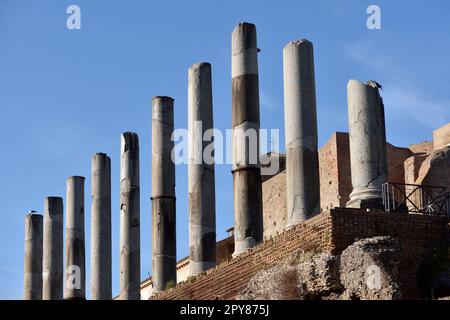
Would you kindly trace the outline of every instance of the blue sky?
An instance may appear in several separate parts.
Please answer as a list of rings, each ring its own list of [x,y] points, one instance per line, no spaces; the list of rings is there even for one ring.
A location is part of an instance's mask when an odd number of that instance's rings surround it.
[[[0,248],[0,299],[21,299],[23,283],[23,234],[25,213],[31,209],[42,212],[44,198],[51,195],[65,196],[65,179],[72,175],[86,176],[86,231],[87,261],[89,267],[90,209],[90,158],[96,152],[106,152],[112,157],[113,205],[113,291],[117,295],[119,288],[119,167],[120,132],[133,130],[139,134],[141,146],[141,259],[142,279],[151,274],[151,97],[157,95],[169,95],[175,99],[175,127],[187,127],[187,68],[194,63],[207,60],[213,66],[214,125],[222,131],[231,127],[231,32],[239,21],[256,23],[258,33],[261,110],[261,128],[279,128],[282,150],[284,142],[282,49],[287,42],[305,37],[314,43],[315,49],[319,141],[322,146],[334,131],[347,131],[346,85],[349,79],[378,80],[384,87],[388,141],[400,147],[429,139],[434,129],[450,121],[450,61],[449,57],[450,3],[446,0],[423,1],[335,0],[295,1],[232,0],[222,1],[200,0],[181,1],[33,0],[0,0],[0,134],[2,138],[0,194],[1,199]],[[228,164],[216,167],[217,223],[218,240],[226,236],[225,230],[233,224],[232,195],[232,178]],[[181,164],[176,170],[178,258],[188,255],[187,167]],[[66,9],[71,3],[81,7],[82,30],[66,29]],[[379,4],[382,14],[382,30],[368,30],[366,8],[371,4]]]

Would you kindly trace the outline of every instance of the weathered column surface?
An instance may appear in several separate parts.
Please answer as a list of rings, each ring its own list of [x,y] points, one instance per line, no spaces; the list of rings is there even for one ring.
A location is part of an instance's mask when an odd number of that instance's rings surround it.
[[[287,185],[287,230],[307,220],[320,212],[320,195],[317,122],[315,84],[313,44],[307,40],[292,41],[284,47],[283,53],[284,79],[285,119]]]
[[[386,135],[385,128],[384,105],[379,93],[378,84],[374,81],[369,81],[367,85],[355,80],[350,80],[348,84],[349,137],[350,141],[351,172],[353,191],[350,195],[350,200],[347,204],[348,207],[369,208],[377,208],[382,206],[382,184],[387,181]]]
[[[188,111],[189,153],[188,176],[189,208],[190,275],[194,276],[205,271],[216,265],[216,233],[215,210],[215,183],[214,156],[206,148],[212,149],[212,141],[203,141],[205,132],[213,128],[211,65],[207,63],[194,64],[189,70],[188,77]],[[205,158],[203,155],[205,150]]]
[[[120,197],[120,291],[120,300],[140,300],[140,180],[139,157],[139,141],[136,133],[127,132],[122,134],[121,143],[121,154]]]
[[[31,211],[25,218],[25,243],[24,266],[24,300],[42,300],[42,272],[43,250],[43,217],[40,215],[35,213],[35,211]]]
[[[44,241],[43,268],[43,300],[63,300],[63,248],[64,244],[63,233],[63,199],[60,197],[47,197],[44,202],[44,233],[43,237]]]
[[[258,51],[255,25],[247,23],[240,23],[234,30],[232,34],[232,114],[233,136],[233,160],[234,218],[235,224],[234,228],[235,248],[234,256],[238,255],[247,251],[263,240],[263,222],[262,191],[259,155],[259,133],[260,123],[258,66],[257,55]]]
[[[92,172],[91,191],[92,200],[91,219],[91,291],[90,300],[112,300],[112,286],[111,237],[111,160],[106,154],[98,153],[92,157],[91,168]]]
[[[85,177],[74,176],[67,179],[66,190],[66,263],[65,270],[64,299],[69,300],[74,300],[85,299],[85,216],[84,193],[84,185]]]
[[[171,138],[174,127],[174,114],[173,110],[174,100],[169,97],[154,97],[152,101],[152,240],[153,284],[154,292],[158,292],[163,291],[167,288],[176,284],[176,209],[175,186],[175,165],[172,160],[171,155],[174,143]]]

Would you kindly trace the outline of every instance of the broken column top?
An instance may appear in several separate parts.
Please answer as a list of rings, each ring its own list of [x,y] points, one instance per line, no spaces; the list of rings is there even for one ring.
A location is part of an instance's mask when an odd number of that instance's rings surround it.
[[[53,200],[53,201],[57,200],[61,200],[64,198],[57,196],[49,196],[44,199],[49,200]]]
[[[105,153],[98,152],[96,153],[95,153],[93,157],[98,157],[96,156],[101,157],[107,157],[107,154]]]
[[[68,180],[85,180],[85,177],[81,176],[71,176],[66,179]]]
[[[34,211],[25,215],[25,223],[26,229],[30,229],[35,230],[41,226],[43,222],[43,216]],[[36,234],[30,233],[26,233],[25,236],[25,240],[29,240],[36,236]]]
[[[42,218],[42,215],[33,210],[29,211],[26,215],[26,217],[29,217],[33,219],[38,219]]]
[[[135,150],[139,149],[139,139],[137,134],[133,132],[125,132],[121,134],[121,142],[122,140],[121,147],[121,151],[124,152]]]
[[[247,31],[256,32],[256,25],[252,23],[246,22],[241,22],[237,24],[233,32],[235,32],[239,30],[243,30]]]
[[[166,127],[173,127],[174,119],[173,115],[174,99],[170,97],[166,96],[157,96],[152,99],[152,120],[156,120],[161,122],[160,124]],[[152,142],[155,137],[155,135],[152,135]],[[170,131],[170,136],[172,133]]]
[[[285,49],[294,46],[292,47],[309,46],[313,46],[312,42],[306,39],[297,39],[299,40],[295,40],[291,41],[284,47]]]
[[[233,54],[237,54],[248,49],[257,48],[256,26],[254,24],[243,22],[237,25],[233,31],[232,36],[232,44],[233,42],[232,51]]]
[[[348,87],[353,86],[367,87],[371,87],[377,89],[381,88],[381,85],[377,82],[374,80],[370,80],[366,82],[368,83],[363,83],[363,82],[359,80],[351,79],[348,83]]]
[[[348,83],[348,86],[353,86],[353,85],[357,86],[355,85],[360,86],[365,86],[367,85],[362,82],[362,81],[354,79],[350,79]]]
[[[190,66],[189,70],[194,70],[204,68],[211,68],[211,64],[207,62],[198,62],[200,63],[196,63]]]
[[[97,167],[103,164],[103,165],[107,165],[105,166],[110,167],[111,160],[109,156],[105,153],[95,153],[92,157],[92,167]]]
[[[171,101],[171,102],[175,101],[172,97],[166,96],[154,96],[152,99],[152,101],[158,100],[167,101]]]
[[[45,212],[51,215],[56,215],[58,214],[57,210],[48,210],[48,207],[55,207],[61,206],[62,208],[63,203],[63,199],[62,197],[54,196],[48,196],[50,197],[46,197],[44,202],[45,204]]]

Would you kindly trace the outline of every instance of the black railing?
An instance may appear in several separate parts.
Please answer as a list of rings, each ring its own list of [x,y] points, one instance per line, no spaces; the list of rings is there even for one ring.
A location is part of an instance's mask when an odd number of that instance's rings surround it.
[[[386,212],[405,212],[428,215],[449,216],[450,214],[450,192],[447,192],[447,189],[443,187],[437,187],[408,184],[394,183],[389,182],[382,185],[383,201]]]

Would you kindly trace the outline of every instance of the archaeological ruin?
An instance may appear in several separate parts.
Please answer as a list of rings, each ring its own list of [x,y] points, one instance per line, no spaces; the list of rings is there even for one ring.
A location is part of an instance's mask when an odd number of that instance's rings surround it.
[[[120,293],[114,298],[112,290],[112,275],[111,202],[111,159],[107,154],[97,153],[92,157],[92,181],[90,271],[90,286],[86,287],[84,177],[74,176],[67,179],[65,205],[65,264],[63,260],[63,198],[46,197],[44,216],[31,211],[25,218],[24,300],[84,300],[89,288],[91,300],[260,299],[419,299],[424,297],[424,275],[439,253],[449,249],[450,232],[450,123],[434,131],[432,140],[405,147],[393,146],[386,141],[385,108],[390,101],[383,101],[377,81],[348,81],[348,132],[335,132],[323,146],[319,149],[313,44],[306,39],[291,41],[283,48],[283,65],[286,154],[271,152],[264,156],[279,163],[279,171],[263,176],[259,143],[260,118],[257,33],[255,24],[239,23],[231,34],[231,67],[233,148],[232,167],[234,222],[226,239],[216,239],[215,164],[203,157],[208,145],[202,138],[206,131],[213,128],[212,65],[206,62],[192,65],[188,72],[188,204],[176,203],[175,184],[175,164],[172,160],[175,103],[171,97],[157,96],[152,99],[152,276],[141,280],[140,217],[140,178],[139,139],[136,133],[126,132],[121,135],[120,171],[120,229]],[[177,261],[176,206],[188,206],[189,218],[189,256]],[[365,271],[375,267],[381,273],[379,287],[369,287]],[[288,292],[277,292],[278,288],[296,282],[301,283]],[[251,144],[246,132],[255,132],[256,144]]]

